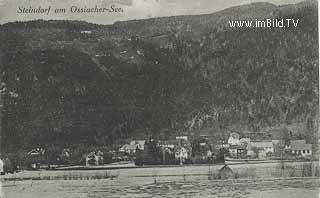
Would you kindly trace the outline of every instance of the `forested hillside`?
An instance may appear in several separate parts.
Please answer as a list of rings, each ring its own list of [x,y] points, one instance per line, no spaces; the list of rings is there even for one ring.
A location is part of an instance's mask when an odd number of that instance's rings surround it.
[[[2,125],[2,145],[4,149],[27,149],[34,146],[84,144],[109,145],[119,139],[148,136],[163,138],[176,133],[195,131],[205,128],[211,127],[224,129],[230,127],[252,131],[258,131],[262,128],[297,123],[308,125],[308,130],[316,130],[314,121],[318,112],[318,81],[318,29],[317,3],[304,2],[296,5],[276,6],[271,4],[259,3],[231,8],[212,14],[196,16],[181,16],[123,22],[103,26],[77,21],[38,21],[9,23],[0,26],[0,51],[2,91],[4,102]],[[232,29],[227,26],[228,19],[240,19],[286,18],[299,19],[298,28],[284,28]]]

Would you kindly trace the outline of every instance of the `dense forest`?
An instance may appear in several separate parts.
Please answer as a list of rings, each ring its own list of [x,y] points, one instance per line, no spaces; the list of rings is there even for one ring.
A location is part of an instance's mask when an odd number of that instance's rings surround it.
[[[79,21],[36,21],[8,23],[0,26],[0,62],[1,92],[3,101],[2,118],[2,149],[9,150],[29,149],[38,146],[54,145],[63,147],[76,144],[93,145],[110,145],[119,139],[148,137],[167,138],[174,134],[193,132],[209,127],[217,129],[236,128],[240,130],[259,131],[266,127],[285,126],[296,123],[306,125],[308,130],[315,130],[319,107],[318,44],[317,2],[303,2],[295,5],[277,6],[265,3],[258,3],[231,8],[212,14],[193,16],[182,16],[120,22],[110,25],[97,25]],[[228,19],[264,19],[267,18],[284,18],[299,19],[298,28],[229,28],[227,23]]]

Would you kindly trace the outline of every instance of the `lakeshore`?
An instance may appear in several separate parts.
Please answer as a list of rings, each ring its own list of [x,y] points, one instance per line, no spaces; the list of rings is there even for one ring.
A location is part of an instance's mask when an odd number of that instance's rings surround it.
[[[1,180],[3,197],[10,198],[45,198],[64,197],[68,198],[107,197],[179,197],[247,197],[251,198],[256,197],[268,198],[283,197],[287,198],[298,197],[304,197],[317,198],[320,186],[319,177],[314,177],[310,176],[304,177],[302,173],[302,167],[307,164],[319,164],[315,162],[289,162],[284,164],[285,168],[285,174],[281,177],[276,177],[277,170],[281,170],[281,164],[277,163],[241,164],[236,164],[230,165],[231,169],[239,174],[239,178],[235,179],[217,180],[210,177],[221,169],[224,165],[200,165],[178,166],[160,166],[156,167],[152,166],[136,168],[105,170],[53,170],[23,171],[18,173],[1,176]]]
[[[65,167],[54,170],[23,171],[13,174],[8,174],[1,177],[2,181],[19,180],[73,180],[90,179],[123,178],[156,177],[156,178],[177,177],[189,177],[189,176],[202,178],[206,178],[218,174],[220,169],[225,166],[223,164],[205,164],[201,165],[167,166],[142,166],[116,167],[105,166],[91,167],[78,166],[74,167]],[[319,176],[319,165],[318,161],[309,162],[305,161],[283,161],[283,163],[276,162],[247,164],[241,163],[228,165],[234,173],[238,175],[237,178],[248,178],[252,179],[257,178],[269,178],[292,177],[301,177],[306,176],[306,170],[310,172],[308,176]]]

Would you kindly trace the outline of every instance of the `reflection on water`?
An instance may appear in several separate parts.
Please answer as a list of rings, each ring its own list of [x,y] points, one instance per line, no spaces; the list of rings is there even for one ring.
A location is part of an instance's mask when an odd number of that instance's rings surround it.
[[[53,172],[26,172],[24,179],[14,179],[14,177],[6,179],[2,178],[2,183],[4,194],[6,198],[15,198],[19,197],[26,198],[57,198],[61,197],[70,198],[88,198],[95,197],[99,198],[112,197],[166,197],[170,198],[179,197],[233,197],[237,198],[248,197],[254,198],[259,197],[264,198],[279,197],[283,198],[306,197],[314,198],[318,197],[319,189],[319,179],[315,178],[290,178],[278,180],[270,179],[244,180],[209,180],[205,175],[193,176],[171,176],[159,177],[155,176],[147,177],[123,176],[117,172],[111,173],[104,171],[77,171]]]

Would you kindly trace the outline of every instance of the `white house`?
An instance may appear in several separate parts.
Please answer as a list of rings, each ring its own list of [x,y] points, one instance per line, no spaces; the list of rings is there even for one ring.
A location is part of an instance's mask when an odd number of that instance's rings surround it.
[[[123,145],[119,148],[120,153],[121,152],[130,153],[130,145],[129,144],[125,144]]]
[[[206,154],[207,154],[207,157],[212,157],[213,154],[211,150],[208,150]]]
[[[233,145],[239,145],[240,141],[239,137],[240,137],[238,133],[231,133],[228,139],[228,144]]]
[[[86,166],[94,165],[98,166],[96,165],[102,165],[103,163],[103,152],[99,151],[95,151],[97,152],[92,152],[87,155],[86,158]]]
[[[79,32],[82,34],[92,34],[92,31],[88,30],[84,30]]]
[[[291,140],[290,142],[290,146],[289,146],[290,148],[292,153],[298,156],[304,157],[311,156],[312,154],[312,145],[310,144],[306,144],[305,140]]]
[[[216,146],[215,144],[215,148],[218,150],[223,148],[228,149],[229,149],[230,145],[228,144],[218,144]]]
[[[176,160],[180,160],[180,164],[182,165],[185,160],[188,159],[188,150],[186,149],[187,148],[182,147],[178,148],[175,152],[175,158]]]
[[[143,150],[144,150],[145,140],[134,140],[130,142],[130,153],[135,153],[136,149]]]
[[[120,147],[119,150],[119,151],[129,153],[129,154],[137,152],[136,151],[136,149],[143,150],[144,150],[145,140],[134,140],[132,141],[128,144],[126,144]]]
[[[178,136],[177,135],[176,140],[183,140],[187,141],[188,140],[188,136]]]

